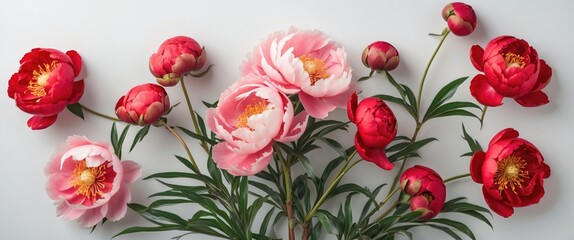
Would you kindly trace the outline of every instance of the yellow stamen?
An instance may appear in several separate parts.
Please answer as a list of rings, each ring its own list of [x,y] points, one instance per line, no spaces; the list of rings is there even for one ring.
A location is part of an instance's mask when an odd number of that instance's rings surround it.
[[[52,61],[50,64],[44,63],[44,65],[38,65],[38,69],[33,71],[33,76],[27,88],[30,92],[33,95],[39,97],[43,97],[47,94],[46,93],[44,86],[46,85],[51,73],[56,67],[57,61]]]
[[[104,182],[107,168],[105,164],[103,164],[97,167],[87,167],[85,161],[86,160],[80,160],[77,164],[73,171],[72,176],[68,179],[71,181],[71,185],[76,189],[76,194],[95,199],[95,200],[100,199],[103,194],[103,190],[105,186]]]
[[[528,171],[525,171],[526,165],[526,161],[513,155],[502,160],[497,163],[497,170],[494,176],[495,184],[499,185],[497,190],[502,191],[510,187],[515,194],[517,187],[522,187],[522,183],[524,182],[524,179],[528,178]]]
[[[517,54],[510,52],[508,52],[504,54],[504,58],[506,63],[506,67],[508,68],[511,67],[515,67],[524,68],[526,64],[525,62],[525,58],[524,57]]]
[[[299,57],[299,58],[303,63],[304,70],[307,72],[310,78],[311,85],[315,85],[316,82],[320,80],[328,78],[330,76],[327,72],[324,61],[320,59],[316,58],[311,58],[311,56],[309,55],[304,55]]]
[[[263,113],[267,108],[268,102],[266,101],[260,101],[258,102],[254,102],[253,104],[249,104],[237,118],[238,122],[236,126],[238,128],[240,128],[245,127],[250,128],[248,121],[249,117],[253,116],[254,115]]]

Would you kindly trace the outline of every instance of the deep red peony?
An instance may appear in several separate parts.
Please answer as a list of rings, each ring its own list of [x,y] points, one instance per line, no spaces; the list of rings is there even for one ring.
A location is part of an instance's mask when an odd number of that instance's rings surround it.
[[[65,53],[54,49],[44,48],[35,48],[24,55],[20,62],[20,67],[18,72],[14,73],[9,81],[8,92],[8,96],[14,99],[18,108],[27,113],[35,115],[28,120],[27,125],[34,130],[44,129],[52,125],[56,120],[59,113],[65,109],[67,105],[77,103],[83,94],[84,90],[84,84],[83,80],[74,81],[81,71],[82,65],[81,57],[77,52],[72,50]]]
[[[433,169],[420,165],[416,165],[404,171],[400,179],[401,187],[402,191],[411,196],[410,206],[412,211],[421,211],[422,213],[420,220],[427,220],[432,218],[439,214],[443,207],[446,199],[446,187],[443,180],[438,173],[436,173]]]
[[[363,159],[374,163],[386,170],[391,170],[394,166],[387,157],[385,152],[385,148],[394,138],[397,132],[396,119],[392,111],[385,102],[378,98],[374,97],[367,98],[358,103],[357,95],[353,94],[349,99],[347,113],[350,121],[357,125],[357,131],[355,137],[355,145],[357,152]]]
[[[542,90],[549,82],[552,75],[552,70],[543,59],[539,59],[537,51],[525,41],[511,36],[500,36],[490,41],[484,49],[477,45],[472,46],[470,57],[472,62],[476,69],[485,73],[477,75],[472,79],[470,89],[472,96],[476,98],[478,102],[487,106],[498,106],[502,104],[503,97],[507,97],[515,99],[520,105],[527,107],[534,107],[546,104],[550,101],[547,96]]]
[[[169,97],[163,87],[157,84],[147,83],[149,84],[142,84],[134,87],[128,91],[128,93],[120,98],[116,104],[115,111],[119,119],[126,123],[135,124],[142,126],[154,124],[170,109],[170,104]]]
[[[468,35],[472,33],[476,27],[477,23],[477,18],[473,8],[471,6],[461,2],[454,2],[448,4],[443,8],[442,15],[443,19],[447,22],[449,30],[454,34],[458,36],[464,36]]]
[[[536,147],[531,143],[519,137],[519,133],[511,128],[507,128],[495,135],[492,139],[486,152],[478,151],[472,156],[470,168],[470,172],[472,177],[475,182],[483,184],[483,192],[486,202],[491,209],[498,214],[504,217],[508,217],[512,215],[514,211],[513,207],[522,207],[538,203],[545,193],[543,185],[544,179],[550,176],[550,167],[544,163],[544,158]]]

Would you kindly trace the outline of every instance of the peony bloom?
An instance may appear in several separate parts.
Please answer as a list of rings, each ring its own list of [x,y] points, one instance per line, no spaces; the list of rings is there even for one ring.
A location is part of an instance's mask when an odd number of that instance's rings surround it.
[[[549,102],[547,95],[541,91],[549,82],[552,75],[552,71],[545,61],[538,58],[538,52],[525,41],[511,36],[501,36],[490,41],[484,49],[477,45],[472,46],[470,58],[475,68],[485,73],[477,75],[472,79],[470,89],[472,96],[476,98],[478,102],[487,106],[498,106],[502,104],[502,97],[511,97],[521,105],[527,107],[534,107],[543,105]]]
[[[117,221],[124,217],[127,210],[127,203],[132,200],[128,185],[132,183],[142,174],[139,165],[132,161],[120,161],[109,144],[93,142],[82,136],[69,136],[61,150],[49,161],[45,172],[48,179],[46,189],[50,198],[56,201],[57,207],[57,215],[66,220],[76,220],[84,227],[91,227],[101,221],[104,217],[111,221]]]
[[[149,67],[152,74],[157,78],[157,82],[163,86],[174,86],[182,79],[183,75],[193,71],[198,71],[204,66],[206,59],[206,52],[194,39],[184,36],[177,36],[172,38],[171,38],[162,43],[157,53],[152,54],[149,61]]]
[[[472,33],[476,27],[477,21],[476,15],[472,7],[464,3],[458,2],[448,3],[443,9],[442,12],[442,16],[445,21],[447,21],[448,27],[452,33],[458,36],[466,36]]]
[[[394,166],[387,157],[385,151],[385,147],[393,140],[396,135],[397,131],[396,119],[393,113],[386,103],[380,99],[375,97],[366,98],[357,104],[357,95],[353,93],[349,99],[348,103],[347,112],[350,121],[357,125],[357,131],[355,135],[355,146],[358,153],[363,159],[374,163],[385,170],[391,170]]]
[[[366,67],[370,68],[375,71],[380,71],[384,70],[386,71],[390,71],[394,69],[398,66],[400,58],[397,49],[392,45],[386,42],[382,41],[377,41],[372,43],[366,47],[362,54],[361,60]]]
[[[213,147],[213,159],[219,168],[225,169],[231,174],[238,176],[254,175],[264,169],[269,163],[272,156],[274,141],[286,142],[295,140],[304,132],[308,117],[304,111],[295,116],[292,103],[286,95],[266,85],[265,80],[259,76],[247,75],[231,86],[221,94],[217,108],[208,109],[206,118],[208,127],[220,138],[224,140]]]
[[[427,220],[432,218],[439,214],[445,202],[446,196],[446,187],[440,175],[433,170],[427,167],[419,165],[415,165],[402,173],[400,180],[401,188],[404,192],[412,197],[410,205],[412,211],[421,211],[422,213],[420,220]]]
[[[145,84],[139,85],[133,88],[125,95],[120,98],[117,103],[115,108],[116,114],[119,119],[127,123],[143,126],[153,124],[159,120],[170,108],[170,103],[169,98],[164,88],[160,85],[147,83],[149,84]]]
[[[35,48],[24,55],[20,62],[20,67],[17,73],[13,74],[8,83],[8,96],[15,100],[17,107],[27,113],[35,115],[28,120],[27,125],[34,130],[44,129],[52,125],[56,120],[59,113],[65,109],[67,105],[77,103],[83,94],[84,90],[84,79],[76,81],[74,80],[79,74],[82,68],[82,63],[80,55],[75,51],[71,50],[65,53],[54,49],[42,48]]]
[[[256,49],[253,54],[242,66],[243,75],[252,74],[263,76],[269,79],[271,85],[286,94],[298,94],[300,101],[308,113],[315,118],[324,118],[337,107],[345,108],[346,101],[353,91],[351,84],[351,69],[347,61],[347,54],[343,49],[321,32],[308,30],[300,31],[292,28],[286,32],[278,32],[271,35]]]
[[[490,142],[486,152],[478,151],[472,156],[470,167],[471,178],[476,182],[483,184],[483,192],[486,203],[492,210],[501,216],[508,217],[512,215],[514,211],[513,207],[522,207],[538,203],[545,193],[543,185],[544,179],[550,176],[550,167],[544,163],[544,158],[536,147],[531,143],[518,137],[519,133],[515,130],[511,128],[507,128],[495,135]]]

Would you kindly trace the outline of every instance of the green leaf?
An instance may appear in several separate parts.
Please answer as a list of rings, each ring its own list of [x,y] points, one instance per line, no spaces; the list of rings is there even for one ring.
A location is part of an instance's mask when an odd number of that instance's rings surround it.
[[[267,213],[263,219],[260,225],[259,234],[264,235],[266,235],[269,224],[275,210],[275,208],[271,208]]]
[[[444,227],[432,224],[426,224],[426,226],[440,230],[446,233],[452,237],[453,238],[457,240],[463,240],[459,235],[454,232],[454,231],[447,227]]]
[[[357,82],[358,82],[370,79],[375,71],[373,70],[371,70],[368,76],[365,76],[358,79]]]
[[[415,108],[414,110],[413,107],[406,103],[403,99],[388,95],[384,94],[381,94],[373,96],[381,99],[381,100],[398,104],[404,108],[410,115],[414,117],[416,116],[415,112]]]
[[[185,230],[179,225],[169,224],[171,225],[165,225],[153,227],[139,227],[141,226],[131,227],[126,229],[117,234],[112,237],[113,238],[123,235],[135,233],[150,232],[159,232],[177,230]]]
[[[477,151],[483,151],[481,146],[479,142],[470,136],[466,131],[464,124],[462,124],[463,135],[463,139],[466,141],[469,146],[470,150],[471,151],[462,155],[463,156],[471,156]]]
[[[412,153],[429,143],[438,139],[434,138],[427,138],[415,142],[409,145],[405,148],[395,153],[388,157],[391,162],[397,161],[397,160],[406,156],[410,156],[408,154]]]
[[[179,127],[176,128],[178,128],[184,132],[186,134],[191,137],[195,139],[209,143],[210,145],[214,145],[218,143],[214,140],[201,135],[195,133],[185,128],[177,126]]]
[[[432,112],[436,109],[443,103],[450,99],[453,96],[457,89],[468,77],[461,77],[449,83],[439,90],[429,106],[427,113]]]
[[[450,102],[442,105],[431,111],[427,111],[422,121],[425,122],[431,119],[441,117],[457,115],[462,116],[470,116],[479,119],[479,117],[463,108],[475,108],[480,109],[479,105],[469,102]]]
[[[84,117],[83,110],[81,104],[78,102],[73,104],[69,104],[68,103],[67,108],[69,111],[83,120],[85,120]]]
[[[198,78],[205,76],[210,70],[214,65],[215,64],[210,64],[212,65],[209,65],[207,69],[205,71],[196,73],[189,73],[189,75],[193,77]]]
[[[435,218],[427,221],[427,222],[438,223],[452,227],[467,235],[469,237],[474,240],[476,240],[476,239],[472,231],[465,224],[455,221],[449,219],[441,218]]]
[[[155,208],[160,207],[173,205],[182,204],[192,203],[191,201],[183,199],[160,199],[153,202],[149,205],[149,208]]]
[[[128,204],[128,207],[136,212],[142,216],[153,220],[160,221],[169,222],[175,224],[183,225],[183,226],[187,225],[187,221],[175,214],[170,212],[154,209],[149,208],[139,204],[131,203],[132,204]]]
[[[145,125],[147,126],[142,127],[136,134],[133,141],[131,146],[129,150],[130,153],[135,147],[137,143],[141,142],[148,133],[150,128],[150,125]]]
[[[218,103],[218,101],[214,102],[215,103],[210,103],[203,101],[202,102],[204,105],[205,106],[208,108],[213,108],[217,107]]]
[[[322,210],[318,210],[315,214],[314,217],[316,217],[326,230],[329,234],[338,234],[338,230],[336,222],[337,221],[335,217],[330,213],[326,211]]]

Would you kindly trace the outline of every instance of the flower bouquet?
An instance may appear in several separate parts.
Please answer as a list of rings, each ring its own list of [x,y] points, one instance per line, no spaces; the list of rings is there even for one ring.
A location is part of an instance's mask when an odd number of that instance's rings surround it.
[[[477,27],[477,18],[473,8],[465,3],[455,2],[445,5],[441,14],[447,25],[441,33],[429,35],[437,39],[437,46],[424,70],[417,88],[413,88],[392,73],[402,62],[398,49],[388,41],[376,40],[364,48],[359,61],[369,70],[369,75],[358,77],[354,74],[345,48],[321,31],[295,28],[274,32],[257,45],[240,66],[240,77],[216,98],[193,102],[188,91],[190,79],[200,78],[219,70],[216,64],[209,64],[208,51],[192,37],[178,36],[165,40],[149,58],[149,70],[157,82],[136,85],[117,100],[113,116],[95,110],[81,103],[90,75],[82,74],[83,60],[77,50],[62,51],[49,48],[34,48],[22,57],[19,69],[9,79],[7,92],[18,108],[31,116],[26,124],[33,130],[45,129],[58,124],[58,116],[66,110],[83,119],[88,113],[111,121],[110,141],[95,141],[80,135],[69,136],[46,162],[46,192],[56,205],[56,215],[96,232],[99,227],[121,221],[129,210],[138,215],[147,223],[122,229],[114,237],[153,232],[168,232],[175,240],[200,235],[226,239],[396,239],[402,236],[412,239],[414,229],[420,228],[438,231],[454,239],[477,239],[466,221],[470,218],[491,226],[492,213],[507,218],[518,208],[536,204],[545,196],[544,183],[551,171],[534,139],[520,137],[518,131],[512,128],[500,129],[487,144],[474,139],[485,123],[487,109],[499,106],[510,99],[527,108],[543,106],[550,101],[544,90],[552,76],[552,69],[539,55],[538,51],[525,40],[506,35],[494,38],[484,45],[473,45],[468,54],[451,55],[461,61],[467,61],[477,70],[472,77],[456,77],[434,91],[425,90],[429,70],[447,37],[455,35],[455,41],[462,41]],[[426,165],[421,149],[430,148],[438,140],[431,131],[422,131],[431,123],[443,119],[455,119],[460,123],[450,129],[466,143],[468,149],[455,149],[468,163],[468,172],[446,177]],[[182,152],[168,160],[180,163],[180,168],[167,171],[156,171],[135,160],[126,160],[133,151],[158,151],[162,149],[140,149],[138,145],[163,130],[173,137],[164,140],[180,144]],[[377,168],[378,174],[392,176],[389,181],[370,186],[343,180],[347,173],[359,165]],[[448,184],[463,178],[472,178],[467,184],[481,184],[485,202],[472,202],[463,195],[455,196],[447,194]],[[145,202],[132,201],[131,185],[140,181],[159,184],[161,190],[152,193]],[[190,120],[182,124],[169,120],[174,111],[188,111]],[[470,89],[463,89],[477,101],[456,100],[455,95],[468,80]],[[169,92],[181,87],[182,99],[174,99]],[[478,129],[468,130],[463,120],[477,122]],[[432,96],[430,103],[424,101],[423,93]],[[381,91],[364,88],[373,85]],[[142,178],[142,171],[151,173]]]

